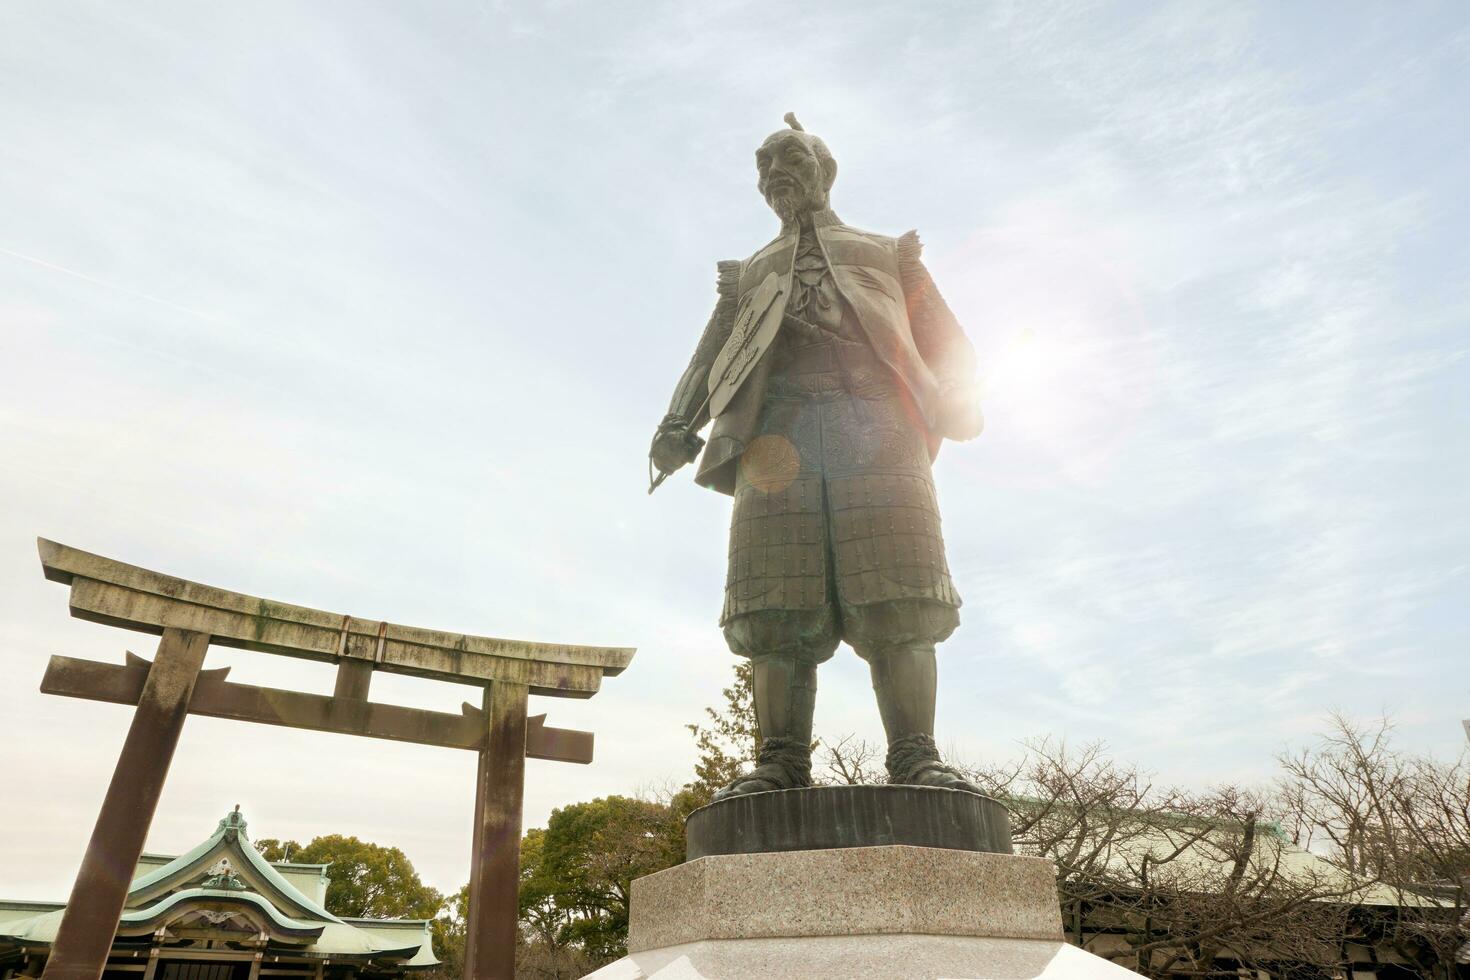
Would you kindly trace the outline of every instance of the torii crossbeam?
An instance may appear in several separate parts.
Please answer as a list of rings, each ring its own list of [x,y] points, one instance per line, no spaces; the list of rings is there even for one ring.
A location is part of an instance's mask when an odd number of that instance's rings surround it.
[[[592,760],[593,734],[544,726],[545,715],[527,717],[528,694],[583,698],[596,694],[603,676],[619,674],[635,655],[632,648],[571,646],[439,632],[344,616],[213,588],[38,539],[45,577],[70,586],[70,611],[75,617],[162,636],[152,663],[129,652],[121,666],[54,655],[41,682],[43,692],[137,706],[46,967],[44,980],[99,980],[186,716],[192,714],[473,750],[478,757],[465,980],[512,980],[518,911],[519,849],[526,757],[586,764]],[[201,666],[210,643],[336,663],[338,671],[333,697],[233,683],[225,679],[229,668],[205,671]],[[459,715],[370,702],[367,697],[375,669],[484,687],[479,707],[466,703]]]

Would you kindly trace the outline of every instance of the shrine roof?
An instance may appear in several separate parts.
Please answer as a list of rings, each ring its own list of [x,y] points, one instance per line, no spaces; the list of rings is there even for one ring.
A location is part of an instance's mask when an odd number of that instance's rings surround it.
[[[328,911],[321,902],[292,883],[288,877],[324,877],[328,865],[265,861],[247,837],[245,820],[237,808],[222,819],[211,836],[181,856],[146,854],[130,887],[118,930],[118,937],[142,937],[181,928],[237,930],[254,938],[264,934],[273,948],[289,950],[302,957],[391,961],[395,966],[412,968],[436,966],[428,920],[342,919]],[[7,945],[48,945],[56,936],[65,908],[57,903],[0,901],[0,949]]]
[[[340,921],[322,905],[290,883],[248,840],[246,823],[238,808],[221,819],[213,835],[180,857],[135,879],[130,887],[124,908],[133,909],[147,905],[223,863],[227,865],[229,873],[242,878],[252,890],[265,895],[287,915],[315,921]],[[232,866],[228,864],[231,857],[236,859]]]
[[[331,862],[319,863],[304,863],[288,861],[270,861],[271,866],[279,870],[314,870],[325,869],[331,866]],[[139,867],[146,865],[155,867],[168,864],[176,860],[180,856],[145,851],[139,858]]]
[[[63,903],[20,900],[6,900],[0,899],[0,933],[4,933],[6,924],[36,917],[42,914],[55,911],[64,908]]]

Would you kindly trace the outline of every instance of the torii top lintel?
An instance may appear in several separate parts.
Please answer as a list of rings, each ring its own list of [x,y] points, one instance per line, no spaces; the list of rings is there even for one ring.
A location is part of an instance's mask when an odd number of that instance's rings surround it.
[[[219,645],[330,662],[363,661],[380,670],[468,684],[496,681],[528,685],[531,694],[584,698],[597,693],[602,676],[619,674],[636,653],[632,648],[565,645],[442,632],[352,617],[241,594],[158,573],[40,538],[37,543],[46,579],[70,585],[70,612],[78,618],[153,634],[172,628],[207,634]]]

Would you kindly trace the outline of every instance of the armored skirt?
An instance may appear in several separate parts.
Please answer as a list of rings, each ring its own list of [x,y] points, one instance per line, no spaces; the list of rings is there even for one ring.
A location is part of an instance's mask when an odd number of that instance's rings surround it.
[[[960,603],[946,561],[925,430],[901,385],[865,342],[828,333],[813,342],[785,336],[775,349],[756,432],[739,459],[733,506],[726,594],[721,622],[732,651],[751,657],[778,656],[818,662],[829,658],[843,639],[868,660],[895,645],[941,642],[956,628]]]

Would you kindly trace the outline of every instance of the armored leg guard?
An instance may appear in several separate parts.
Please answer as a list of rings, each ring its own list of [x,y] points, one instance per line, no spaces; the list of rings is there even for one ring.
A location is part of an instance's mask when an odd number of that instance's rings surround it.
[[[933,738],[935,705],[937,690],[937,670],[933,643],[911,641],[869,654],[870,669],[882,719],[889,742],[887,765],[890,783],[944,787],[979,793],[979,789],[954,769],[941,761]]]
[[[757,766],[748,774],[739,778],[715,794],[716,800],[749,793],[810,786],[812,729],[816,686],[816,665],[786,658],[764,657],[753,661],[753,692],[758,724],[762,737]]]

